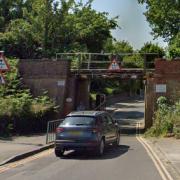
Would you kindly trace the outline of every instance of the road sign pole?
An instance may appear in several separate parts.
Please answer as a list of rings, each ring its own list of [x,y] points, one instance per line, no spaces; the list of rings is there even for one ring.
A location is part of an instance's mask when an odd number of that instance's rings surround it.
[[[1,85],[5,84],[5,80],[3,76],[4,75],[0,73],[0,85]]]

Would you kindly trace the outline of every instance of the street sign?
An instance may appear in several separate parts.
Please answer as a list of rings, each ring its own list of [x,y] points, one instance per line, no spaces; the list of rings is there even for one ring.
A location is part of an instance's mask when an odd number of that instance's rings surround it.
[[[3,84],[5,84],[5,80],[2,74],[0,74],[0,85]]]
[[[108,69],[109,70],[120,70],[120,67],[116,60],[117,59],[113,59]]]
[[[166,93],[167,92],[167,88],[166,84],[156,84],[155,89],[156,93]]]
[[[9,70],[9,66],[6,60],[3,56],[0,56],[0,71],[8,71]]]

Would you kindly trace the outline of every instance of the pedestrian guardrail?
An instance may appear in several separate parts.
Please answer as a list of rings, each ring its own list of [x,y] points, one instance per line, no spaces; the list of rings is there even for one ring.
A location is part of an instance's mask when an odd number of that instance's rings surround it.
[[[59,119],[57,120],[49,121],[47,125],[46,141],[46,144],[53,143],[55,141],[56,135],[56,129],[63,120],[64,119]]]

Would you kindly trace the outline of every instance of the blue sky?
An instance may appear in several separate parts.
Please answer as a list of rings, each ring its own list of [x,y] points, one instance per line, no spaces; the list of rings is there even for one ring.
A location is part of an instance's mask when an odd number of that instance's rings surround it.
[[[133,49],[138,49],[142,47],[143,46],[145,42],[150,41],[156,43],[158,43],[160,46],[165,47],[166,45],[161,38],[154,40],[152,35],[150,35],[151,29],[147,21],[146,22],[146,17],[142,14],[145,10],[145,5],[142,5],[138,4],[137,0],[94,0],[92,7],[98,11],[102,12],[104,11],[109,13],[109,17],[114,17],[118,15],[119,16],[118,23],[121,28],[114,31],[112,31],[113,36],[118,40],[126,40],[135,48]],[[86,2],[85,0],[82,2]]]

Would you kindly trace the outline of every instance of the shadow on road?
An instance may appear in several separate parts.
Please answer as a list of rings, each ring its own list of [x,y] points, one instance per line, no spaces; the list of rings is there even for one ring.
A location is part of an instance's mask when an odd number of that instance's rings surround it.
[[[125,104],[117,103],[116,104],[112,106],[115,108],[136,108],[136,106],[132,105]]]
[[[65,153],[65,155],[61,158],[65,159],[69,159],[86,160],[102,160],[113,159],[118,157],[124,154],[130,150],[134,150],[132,149],[130,149],[130,147],[126,145],[121,145],[117,147],[113,147],[112,145],[110,146],[108,146],[105,150],[105,152],[103,156],[102,157],[98,157],[94,152],[90,151],[72,151]]]
[[[113,113],[113,118],[117,120],[126,119],[135,119],[133,120],[137,119],[144,118],[144,112],[136,111],[117,111]]]

